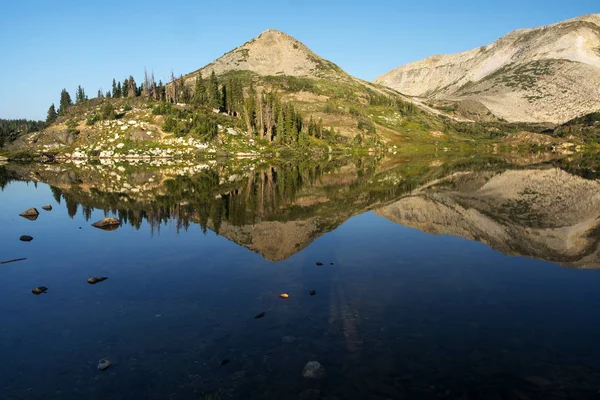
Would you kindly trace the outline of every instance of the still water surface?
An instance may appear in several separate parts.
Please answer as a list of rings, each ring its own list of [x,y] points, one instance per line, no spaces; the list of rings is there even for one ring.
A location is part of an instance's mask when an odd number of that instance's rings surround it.
[[[212,164],[193,167],[105,166],[4,166],[0,204],[0,259],[28,258],[24,261],[0,265],[0,392],[5,399],[439,399],[511,399],[598,398],[600,389],[600,270],[597,229],[600,206],[598,183],[589,166],[582,170],[556,162],[525,165],[495,160],[475,163],[433,159],[325,164],[315,167],[293,165],[242,165],[235,168]],[[319,361],[328,375],[320,380],[303,379],[302,370],[308,361]],[[91,222],[114,215],[124,223],[115,232],[91,228]],[[41,211],[34,222],[17,215],[31,206]],[[96,368],[102,357],[114,364],[103,373]],[[30,291],[36,286],[48,286],[48,292],[35,297]],[[85,281],[95,275],[110,279],[92,286]],[[29,244],[18,240],[25,234],[35,237]],[[42,211],[44,204],[52,204],[53,211]]]

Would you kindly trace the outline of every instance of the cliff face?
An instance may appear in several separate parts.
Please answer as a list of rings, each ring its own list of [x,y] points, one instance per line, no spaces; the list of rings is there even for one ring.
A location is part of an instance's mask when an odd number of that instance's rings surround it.
[[[377,211],[378,214],[394,222],[433,234],[457,236],[482,242],[505,254],[532,257],[572,267],[585,268],[600,268],[600,253],[598,233],[600,226],[600,183],[571,175],[559,169],[532,169],[509,171],[497,174],[491,173],[467,173],[455,174]]]
[[[499,117],[511,121],[546,122],[561,123],[580,115],[600,110],[600,14],[593,14],[538,28],[517,30],[499,39],[490,45],[451,55],[436,55],[420,61],[402,66],[376,78],[375,82],[392,88],[409,95],[442,100],[472,100],[479,101]]]

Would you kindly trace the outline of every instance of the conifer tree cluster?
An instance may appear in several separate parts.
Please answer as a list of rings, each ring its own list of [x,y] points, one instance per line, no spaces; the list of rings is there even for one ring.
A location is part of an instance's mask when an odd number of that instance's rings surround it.
[[[199,72],[193,80],[180,75],[177,79],[172,72],[170,84],[165,85],[160,81],[156,83],[153,73],[149,74],[145,69],[143,82],[138,86],[132,74],[122,81],[112,80],[111,89],[104,93],[102,89],[98,90],[98,98],[132,98],[140,96],[152,99],[166,106],[155,106],[154,113],[165,115],[164,127],[166,131],[174,132],[178,137],[192,133],[205,137],[214,137],[217,133],[217,124],[208,109],[217,110],[238,119],[238,126],[243,127],[251,137],[286,146],[308,146],[311,138],[330,140],[335,136],[335,131],[324,128],[322,120],[311,119],[306,122],[292,104],[283,102],[277,90],[256,89],[251,83],[247,88],[239,77],[231,76],[219,81],[214,71],[205,79]],[[73,104],[69,93],[63,88],[58,109],[52,104],[48,110],[46,123],[51,124]],[[188,104],[200,112],[193,112],[181,116],[176,107],[165,107],[169,104]],[[76,92],[75,103],[79,104],[88,100],[85,90],[79,85]]]
[[[306,125],[293,105],[282,103],[277,92],[273,91],[264,91],[258,92],[251,84],[245,92],[241,79],[230,77],[220,85],[213,70],[207,80],[198,73],[194,81],[193,90],[186,85],[183,76],[177,79],[172,75],[171,84],[168,89],[167,100],[173,103],[190,103],[195,106],[203,106],[217,109],[230,115],[241,119],[248,133],[254,137],[283,145],[308,145],[310,136],[323,139],[323,125],[321,120],[317,121],[311,119]]]
[[[15,140],[19,136],[26,133],[42,130],[45,124],[44,121],[37,121],[22,119],[0,119],[0,148],[6,143]]]

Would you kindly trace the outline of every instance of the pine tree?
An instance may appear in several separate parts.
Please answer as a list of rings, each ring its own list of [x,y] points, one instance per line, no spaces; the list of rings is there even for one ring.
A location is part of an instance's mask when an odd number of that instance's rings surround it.
[[[206,105],[206,87],[203,79],[201,73],[198,73],[195,80],[194,89],[194,95],[193,93],[192,103],[197,106]]]
[[[163,83],[162,84],[162,80],[159,80],[158,89],[158,96],[160,101],[166,101],[166,89]]]
[[[61,90],[61,94],[59,106],[59,113],[60,115],[64,115],[64,114],[68,108],[72,105],[72,101],[70,95],[66,89]]]
[[[185,83],[185,80],[182,74],[180,77],[177,81],[178,90],[177,91],[179,94],[179,100],[183,103],[188,103],[190,99],[189,92],[187,87]]]
[[[223,84],[221,90],[221,104],[223,105],[222,109],[223,109],[228,113],[230,113],[230,105],[230,101],[228,97],[228,94],[227,85]]]
[[[247,130],[250,135],[254,133],[256,113],[256,93],[252,85],[251,85],[249,89],[248,95],[244,103],[243,112]]]
[[[281,144],[285,144],[286,141],[285,122],[284,118],[283,107],[279,107],[276,128],[276,137],[275,139],[276,143]]]
[[[216,109],[222,109],[221,98],[218,83],[215,72],[213,70],[209,79],[208,89],[209,99],[209,106]]]
[[[132,98],[132,97],[136,97],[137,91],[137,86],[133,77],[133,76],[130,75],[129,78],[129,84],[127,92],[127,97]]]
[[[54,103],[52,103],[48,110],[46,121],[47,124],[49,125],[54,122],[57,118],[58,117],[58,113],[56,111]]]
[[[114,97],[112,98],[118,98],[122,96],[122,88],[121,83],[119,80],[117,87],[116,94],[112,96]]]
[[[84,89],[79,85],[76,91],[76,103],[78,104],[84,102],[87,98]]]
[[[112,97],[115,98],[120,97],[120,86],[118,88],[117,87],[116,81],[113,77],[112,84]],[[119,82],[119,86],[120,84]],[[109,97],[108,95],[107,97]]]
[[[102,99],[104,97],[104,93],[103,93],[102,89],[99,89],[97,94],[97,98]]]

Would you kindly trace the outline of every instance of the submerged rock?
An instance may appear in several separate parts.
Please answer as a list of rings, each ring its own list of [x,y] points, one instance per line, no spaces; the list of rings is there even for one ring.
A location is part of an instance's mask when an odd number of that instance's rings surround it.
[[[112,364],[112,363],[110,360],[106,359],[102,359],[100,360],[99,360],[97,368],[99,369],[97,370],[103,371],[109,368]]]
[[[19,258],[17,259],[6,260],[1,262],[0,263],[1,264],[5,264],[21,261],[27,260],[27,258]]]
[[[302,372],[303,377],[309,379],[321,379],[326,376],[326,372],[323,366],[319,362],[315,361],[309,361],[305,366]]]
[[[34,288],[32,291],[33,294],[38,295],[39,295],[47,291],[48,289],[48,288],[44,286],[39,286],[41,287]]]
[[[265,316],[265,312],[261,312],[261,313],[255,316],[254,318],[257,319],[263,318]]]
[[[230,361],[229,359],[225,359],[221,361],[220,365],[225,366],[223,365],[227,365]]]
[[[51,205],[44,205],[46,206],[42,206],[42,209],[46,211],[51,211],[53,209]]]
[[[296,341],[296,338],[293,336],[286,336],[282,338],[282,342],[285,343],[292,343]]]
[[[20,236],[20,241],[27,242],[29,242],[33,240],[33,237],[28,235],[24,235]]]
[[[91,278],[90,278],[86,281],[90,284],[95,284],[103,281],[108,279],[108,277],[93,277]]]
[[[38,210],[34,208],[31,208],[25,211],[20,214],[19,215],[23,217],[32,221],[34,221],[38,218],[39,214],[39,212]]]
[[[309,292],[310,296],[312,296],[316,295],[316,290],[312,289],[314,290],[310,290]]]
[[[92,224],[92,226],[101,229],[110,231],[113,230],[117,229],[120,225],[121,224],[119,220],[115,218],[106,218]]]
[[[318,266],[323,266],[323,263],[319,261],[317,261],[316,264]]]

